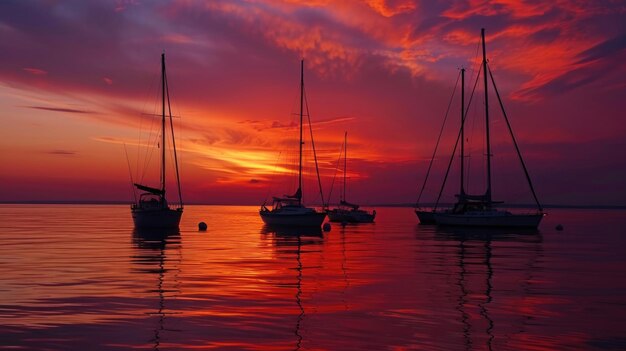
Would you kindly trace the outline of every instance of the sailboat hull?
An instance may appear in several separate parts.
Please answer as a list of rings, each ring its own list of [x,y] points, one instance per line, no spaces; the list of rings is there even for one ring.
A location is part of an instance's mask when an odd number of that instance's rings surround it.
[[[430,225],[432,224],[436,224],[435,216],[435,212],[433,211],[428,211],[416,209],[415,212],[419,220],[420,224]]]
[[[260,211],[260,215],[264,223],[271,226],[292,227],[320,227],[326,217],[326,213],[320,212],[296,213],[287,213],[279,211],[264,211]]]
[[[149,209],[133,208],[131,212],[135,228],[142,229],[150,228],[169,229],[174,229],[178,228],[183,213],[182,209],[172,209],[168,208],[154,209]]]
[[[535,214],[515,214],[507,212],[492,211],[490,212],[470,212],[461,214],[445,213],[437,213],[434,215],[436,224],[444,226],[486,227],[498,227],[537,228],[541,221],[544,215],[543,213]]]

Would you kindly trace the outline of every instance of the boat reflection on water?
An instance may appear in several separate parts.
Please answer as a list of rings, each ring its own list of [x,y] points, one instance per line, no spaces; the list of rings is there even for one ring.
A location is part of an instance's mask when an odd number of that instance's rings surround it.
[[[473,240],[483,242],[490,241],[507,242],[527,242],[525,243],[542,242],[542,237],[540,231],[536,228],[507,228],[485,227],[447,227],[434,227],[435,236],[435,240],[449,240],[464,241]]]
[[[282,226],[264,225],[261,230],[261,234],[266,235],[272,235],[275,239],[275,244],[279,245],[283,244],[290,245],[296,241],[290,239],[305,238],[311,238],[307,242],[310,240],[316,240],[313,238],[323,239],[323,233],[320,227],[298,227]]]
[[[295,286],[296,290],[295,297],[295,301],[299,311],[294,329],[294,334],[296,338],[295,350],[302,350],[303,338],[301,331],[306,314],[302,298],[303,292],[303,256],[307,253],[318,250],[303,250],[303,246],[314,246],[323,244],[324,237],[320,227],[294,227],[274,226],[264,225],[260,233],[265,236],[270,236],[279,254],[284,255],[295,256],[296,266],[292,268],[297,272]]]
[[[178,228],[134,228],[132,234],[132,242],[134,247],[138,248],[165,249],[165,246],[173,246],[180,245],[180,232]]]
[[[132,271],[145,275],[156,275],[156,288],[151,288],[146,291],[148,293],[157,293],[158,305],[155,313],[149,313],[149,317],[157,317],[157,323],[154,329],[154,333],[153,338],[149,340],[153,345],[153,350],[159,350],[164,331],[176,331],[178,330],[165,329],[165,321],[167,316],[172,314],[166,309],[166,297],[172,297],[177,295],[180,291],[178,287],[178,275],[180,271],[179,266],[181,258],[180,250],[181,248],[180,234],[177,227],[174,229],[134,229],[132,239],[133,248],[137,250],[131,258],[132,263],[137,266]]]
[[[457,304],[453,307],[460,314],[459,321],[462,326],[463,342],[466,350],[479,349],[489,350],[507,348],[507,343],[517,335],[523,334],[532,316],[510,312],[522,307],[514,304],[522,304],[532,295],[530,290],[533,279],[532,275],[536,272],[536,262],[541,255],[542,235],[537,229],[518,229],[438,227],[427,230],[422,226],[419,230],[419,237],[426,233],[433,235],[432,240],[447,242],[442,247],[453,248],[456,252],[457,262],[449,262],[444,259],[439,262],[450,267],[457,280],[450,279],[458,288]],[[450,257],[450,252],[442,254],[445,259]],[[447,290],[452,292],[457,289],[451,288]]]

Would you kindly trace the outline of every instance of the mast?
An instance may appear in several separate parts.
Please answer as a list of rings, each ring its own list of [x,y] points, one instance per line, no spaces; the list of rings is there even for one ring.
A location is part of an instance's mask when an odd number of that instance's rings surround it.
[[[497,97],[505,120],[518,156],[526,177],[528,183],[533,196],[536,203],[539,211],[542,213],[543,209],[539,201],[533,186],[530,176],[523,159],[518,145],[514,135],[501,98],[499,93],[492,73],[489,68],[489,74]]]
[[[172,110],[169,92],[169,86],[167,78],[167,75],[165,75],[166,87],[167,103],[169,115],[170,127],[171,134],[175,168],[176,174],[177,187],[178,191],[179,203],[181,210],[184,206],[182,198],[182,194],[180,181],[180,177],[176,147],[176,143],[175,138],[173,121],[172,114]]]
[[[489,207],[491,206],[492,199],[491,194],[491,147],[490,143],[489,120],[488,88],[487,65],[486,53],[485,38],[485,30],[483,27],[481,30],[482,51],[483,57],[483,74],[484,78],[485,100],[485,123],[486,142],[487,164],[487,186],[485,194],[486,199]]]
[[[304,59],[301,59],[301,73],[300,110],[300,118],[299,151],[299,166],[298,185],[298,189],[297,194],[299,193],[300,195],[298,199],[299,204],[303,203],[302,202],[302,159],[303,137],[303,112],[304,90],[304,81],[303,77]]]
[[[165,191],[166,177],[165,170],[166,166],[165,161],[165,127],[166,117],[165,119],[166,112],[165,108],[166,90],[166,84],[165,79],[166,75],[165,64],[165,55],[163,52],[161,56],[162,80],[162,113],[161,150],[161,182],[162,198],[165,198]]]
[[[345,132],[344,141],[344,165],[343,194],[343,201],[346,202],[346,183],[347,163],[347,131]]]
[[[465,115],[464,108],[464,92],[465,70],[463,67],[461,70],[461,110],[460,108],[461,114],[461,151],[460,170],[461,174],[460,181],[460,190],[459,201],[464,201],[465,194],[464,187],[464,160],[465,156],[464,149],[464,113]]]

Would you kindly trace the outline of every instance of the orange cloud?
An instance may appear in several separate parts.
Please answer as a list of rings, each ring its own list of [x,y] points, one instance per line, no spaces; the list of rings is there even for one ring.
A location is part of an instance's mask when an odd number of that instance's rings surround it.
[[[376,0],[366,0],[367,4],[373,9],[381,15],[385,17],[392,17],[396,15],[413,11],[417,8],[416,4],[412,0],[398,1]]]
[[[545,13],[555,6],[554,2],[546,3],[530,3],[526,1],[512,0],[471,0],[464,2],[457,2],[441,14],[445,17],[457,20],[464,19],[469,17],[478,15],[483,16],[492,16],[504,14],[517,19],[539,16]]]

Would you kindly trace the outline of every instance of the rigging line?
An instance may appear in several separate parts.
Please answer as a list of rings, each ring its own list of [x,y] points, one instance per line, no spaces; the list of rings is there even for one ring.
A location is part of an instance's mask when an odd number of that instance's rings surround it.
[[[315,165],[320,193],[323,208],[325,203],[324,200],[322,187],[319,169],[317,158],[315,145],[313,137],[313,130],[311,122],[309,109],[308,100],[306,96],[306,92],[303,88],[304,92],[304,98],[306,106],[307,116],[309,127],[311,139],[311,142],[313,150]]]
[[[154,127],[154,123],[155,119],[150,119],[151,122],[149,130],[147,134],[146,147],[146,151],[144,155],[144,163],[141,172],[140,183],[144,183],[145,176],[154,151],[155,150],[149,146],[156,144],[159,136],[157,133],[154,142],[151,139]],[[154,92],[156,89],[156,93],[153,94],[153,115],[157,115],[158,104],[159,96],[159,88],[155,89],[157,80],[156,75],[152,78],[151,90]],[[139,150],[138,152],[138,164],[139,162]],[[138,151],[140,146],[138,144]],[[159,82],[161,77],[159,76]],[[137,171],[139,172],[139,166]]]
[[[482,41],[478,40],[476,46],[476,50],[473,62],[477,62],[478,69],[477,71],[476,66],[472,66],[471,74],[469,79],[474,79],[474,74],[477,74],[476,77],[477,80],[482,66],[482,62],[478,62],[477,58],[480,54],[481,42]],[[465,180],[464,188],[469,192],[469,187],[471,183],[471,171],[471,159],[472,161],[471,154],[468,158],[468,163],[465,172],[464,176]],[[473,118],[472,127],[470,136],[470,140],[474,141],[473,138],[474,134],[475,134],[476,118]],[[467,105],[465,113],[469,114],[470,105]],[[476,113],[476,109],[474,109],[473,114],[475,117]],[[464,141],[468,141],[467,137]],[[472,95],[474,92],[472,90]]]
[[[474,94],[475,94],[482,65],[479,65],[478,73],[476,77],[475,83],[471,92],[468,105],[466,107],[465,113],[465,117],[463,122],[465,126],[467,123],[467,118],[472,118],[469,114],[470,114],[470,109]],[[467,165],[465,178],[466,182],[465,187],[470,193],[469,189],[471,176],[470,169],[471,171],[471,156],[468,156],[469,160]],[[471,145],[473,145],[474,136],[476,127],[477,118],[473,117],[472,123],[472,127],[470,137],[472,141]],[[476,116],[476,106],[473,106],[472,116]]]
[[[487,139],[486,135],[486,126],[483,130],[485,132],[481,133],[482,141],[482,149],[481,153],[482,157],[483,167],[481,167],[484,177],[483,176],[484,181],[485,191],[490,188],[490,182],[486,174],[486,169],[490,168],[489,163],[492,162],[490,157],[492,156],[491,146],[487,144],[490,143],[490,139]],[[485,110],[487,110],[489,106],[485,105]],[[487,88],[485,88],[485,94],[487,94]],[[490,121],[489,124],[494,123]]]
[[[180,108],[174,95],[175,95],[176,89],[173,89],[172,95],[174,96],[171,100],[173,107],[170,111],[170,118],[174,118],[178,116],[179,117],[177,122],[178,124],[177,131],[178,139],[181,143],[183,139],[184,140],[182,135],[183,131],[183,124],[182,119],[183,121],[183,115]],[[170,91],[169,86],[170,82],[168,77],[167,82],[168,99],[168,103],[170,101]],[[183,163],[183,154],[180,155],[176,154],[180,162],[178,162],[181,166]],[[171,113],[171,110],[176,111],[175,115]]]
[[[493,75],[491,69],[488,64],[489,77],[490,76],[497,97],[504,117],[518,156],[528,182],[531,191],[535,201],[538,207],[539,211],[544,211],[539,201],[535,191],[531,180],[526,166],[521,154],[519,147],[515,138],[508,118],[502,101],[499,93],[497,89]]]
[[[419,202],[423,194],[434,160],[444,129],[448,116],[453,100],[455,94],[457,89],[460,77],[460,73],[459,73],[449,102],[446,111],[445,115],[437,140],[426,174],[416,202],[416,207],[419,207]]]
[[[139,133],[137,146],[137,150],[136,167],[137,176],[139,179],[139,174],[140,170],[139,166],[140,162],[141,146],[142,133],[143,123],[143,119],[141,115],[139,117],[139,128],[138,133]]]
[[[461,134],[461,130],[460,128],[455,143],[444,178],[435,205],[434,210],[436,210],[439,204],[450,170],[452,163],[454,159]],[[463,126],[467,117],[467,112],[472,101],[476,87],[478,83],[478,79],[480,75],[480,70],[479,70],[474,86],[472,90],[465,114],[462,121]]]
[[[161,106],[161,144],[160,171],[160,180],[161,192],[160,199],[165,201],[166,189],[166,133],[166,112],[165,108],[166,92],[166,74],[165,55],[164,51],[161,55],[161,71],[162,75],[161,86],[161,99],[162,97]]]
[[[479,39],[477,42],[476,51],[473,62],[477,62],[477,60],[480,50],[481,45],[481,41]],[[472,77],[469,79],[473,79],[474,78],[474,74],[477,72],[475,66],[473,66],[472,69],[470,77]],[[479,64],[478,62],[479,70],[480,72],[480,67],[482,66],[482,62],[480,62]]]
[[[471,162],[472,160],[471,153],[470,151],[470,156],[468,156],[468,160],[467,173],[465,176],[466,182],[465,186],[469,193],[471,193],[470,189],[471,181]],[[469,144],[473,147],[474,137],[476,129],[476,124],[477,118],[475,117],[476,115],[476,106],[475,106],[473,111],[472,122],[472,126],[470,136],[470,140],[472,140],[473,141]]]
[[[180,180],[179,172],[178,159],[176,151],[176,147],[174,131],[173,125],[172,112],[170,100],[169,87],[168,81],[166,73],[164,73],[165,84],[166,90],[168,109],[169,113],[170,125],[172,140],[174,158],[176,174],[178,193],[179,198],[180,208],[184,207],[182,196]]]
[[[150,142],[150,138],[146,148],[150,150],[146,152],[144,159],[144,164],[142,172],[141,181],[141,183],[143,183],[145,178],[146,172],[152,158],[152,156],[154,152],[154,148],[148,147],[157,143],[159,143],[157,141],[160,136],[160,133],[157,133],[153,142]],[[152,134],[152,126],[151,124],[151,129],[148,135]]]
[[[328,202],[327,207],[329,206],[330,200],[332,196],[332,192],[334,187],[334,183],[336,179],[337,172],[339,168],[339,164],[341,160],[341,158],[343,154],[344,149],[344,145],[342,142],[342,146],[340,150],[339,158],[338,158],[333,179],[331,183],[330,191],[328,197]]]
[[[140,183],[144,183],[144,181],[148,167],[151,161],[154,152],[154,148],[149,146],[156,144],[158,145],[158,141],[160,137],[160,133],[158,133],[154,136],[154,140],[150,140],[154,129],[154,124],[155,119],[151,118],[150,128],[148,132],[147,139],[146,152],[144,156],[144,162],[142,170],[141,179]],[[155,96],[153,114],[156,115],[156,111],[158,108],[158,91]]]
[[[268,193],[267,193],[263,203],[264,206],[267,202],[267,200],[271,193],[272,193],[273,187],[272,189],[273,184],[273,180],[275,177],[277,168],[280,161],[280,157],[282,153],[283,152],[279,152],[278,156],[274,165],[274,168],[270,178],[270,182],[268,188]]]
[[[139,117],[138,142],[137,147],[136,170],[137,174],[135,175],[139,178],[140,169],[139,164],[140,166],[141,144],[143,125],[143,119],[141,115]],[[156,76],[152,76],[152,79],[150,85],[150,89],[145,92],[143,99],[144,103],[141,111],[146,111],[146,106],[149,100],[149,96],[151,91],[153,91],[153,87],[155,86]],[[141,179],[144,177],[142,175]]]
[[[347,130],[344,135],[345,152],[344,163],[344,167],[343,186],[343,195],[342,197],[344,202],[346,202],[346,186],[347,166]]]
[[[130,177],[131,187],[131,191],[133,195],[134,202],[137,203],[136,193],[135,192],[134,188],[134,184],[131,166],[130,163],[127,150],[126,145],[127,144],[123,143],[125,153],[128,167]]]

